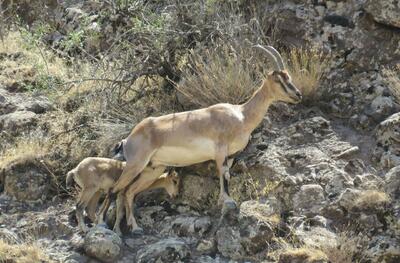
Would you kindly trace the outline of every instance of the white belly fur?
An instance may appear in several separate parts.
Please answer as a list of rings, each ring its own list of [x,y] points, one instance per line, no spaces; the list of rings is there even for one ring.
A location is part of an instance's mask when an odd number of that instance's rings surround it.
[[[151,159],[151,162],[156,165],[177,166],[185,166],[194,164],[210,160],[215,158],[215,143],[211,140],[206,138],[202,138],[189,142],[184,146],[163,146],[157,150]]]

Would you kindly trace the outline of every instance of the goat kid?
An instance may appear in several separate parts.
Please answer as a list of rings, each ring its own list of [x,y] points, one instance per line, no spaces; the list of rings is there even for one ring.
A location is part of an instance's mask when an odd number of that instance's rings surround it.
[[[88,216],[92,222],[102,223],[107,209],[102,209],[106,206],[107,198],[104,202],[100,214],[96,216],[96,210],[101,196],[109,191],[121,175],[126,163],[116,160],[106,158],[94,157],[87,157],[66,175],[66,181],[67,187],[71,187],[74,181],[81,188],[76,207],[76,217],[81,231],[86,232],[88,229],[84,223],[83,214],[83,210],[87,209]],[[154,182],[154,183],[144,190],[163,188],[166,190],[171,197],[175,197],[179,190],[179,184],[180,180],[175,171],[163,174]],[[121,235],[120,224],[120,218],[114,226],[114,231],[120,235]],[[117,199],[117,210],[123,209],[122,207],[118,207],[118,204],[124,204],[123,200]]]

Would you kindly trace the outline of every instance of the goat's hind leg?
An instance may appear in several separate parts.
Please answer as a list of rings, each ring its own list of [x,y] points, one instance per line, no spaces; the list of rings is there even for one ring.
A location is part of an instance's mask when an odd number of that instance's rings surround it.
[[[92,222],[92,223],[96,223],[96,212],[99,201],[102,194],[102,192],[101,191],[97,191],[94,195],[90,200],[86,209],[87,214],[89,218]]]
[[[133,144],[128,144],[132,147],[125,147],[126,152],[127,154],[126,158],[127,158],[126,166],[123,171],[121,175],[117,181],[113,186],[111,192],[114,194],[128,187],[131,183],[135,181],[139,175],[145,168],[149,162],[152,155],[155,151],[149,145],[149,143],[145,143],[142,145],[139,141],[137,145]],[[130,148],[133,148],[132,152],[130,152]],[[140,151],[137,150],[140,149]]]
[[[76,206],[76,216],[78,223],[78,225],[81,231],[86,232],[88,231],[88,227],[86,226],[84,221],[83,212],[86,208],[88,206],[89,202],[93,196],[96,192],[96,189],[93,189],[89,188],[87,189],[82,189],[78,202]]]
[[[227,155],[227,151],[223,150],[220,150],[217,155],[216,160],[216,166],[218,174],[220,181],[220,190],[219,205],[223,205],[223,208],[234,209],[236,209],[237,206],[235,201],[230,197],[229,192],[229,184],[230,178],[229,169],[232,162],[228,159]]]

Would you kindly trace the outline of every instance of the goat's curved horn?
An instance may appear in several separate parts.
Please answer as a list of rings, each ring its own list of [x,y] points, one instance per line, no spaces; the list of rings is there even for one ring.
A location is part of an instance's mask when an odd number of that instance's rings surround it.
[[[267,46],[266,49],[270,50],[275,56],[281,68],[282,71],[283,69],[284,71],[285,67],[282,57],[278,51],[273,47],[271,46]]]
[[[276,49],[271,46],[264,47],[259,44],[258,44],[253,47],[255,47],[260,48],[266,52],[268,57],[271,59],[275,67],[275,70],[281,70],[285,69],[285,67],[283,61],[283,60],[280,54]]]

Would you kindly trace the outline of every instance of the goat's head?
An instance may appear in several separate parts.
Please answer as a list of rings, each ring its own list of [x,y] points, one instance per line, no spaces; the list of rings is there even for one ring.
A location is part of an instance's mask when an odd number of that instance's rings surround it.
[[[124,154],[124,146],[125,140],[122,140],[114,146],[113,151],[112,149],[113,159],[115,159],[121,161],[126,161]]]
[[[264,85],[268,86],[269,90],[277,101],[281,101],[295,104],[299,103],[302,99],[302,95],[300,91],[294,85],[290,76],[285,67],[283,60],[281,56],[277,50],[271,46],[264,47],[260,45],[256,45],[255,47],[262,49],[266,54],[273,64],[275,70],[268,74]]]
[[[166,178],[167,182],[165,188],[168,193],[170,197],[174,198],[178,195],[180,183],[180,179],[176,171],[174,170],[170,170]]]

